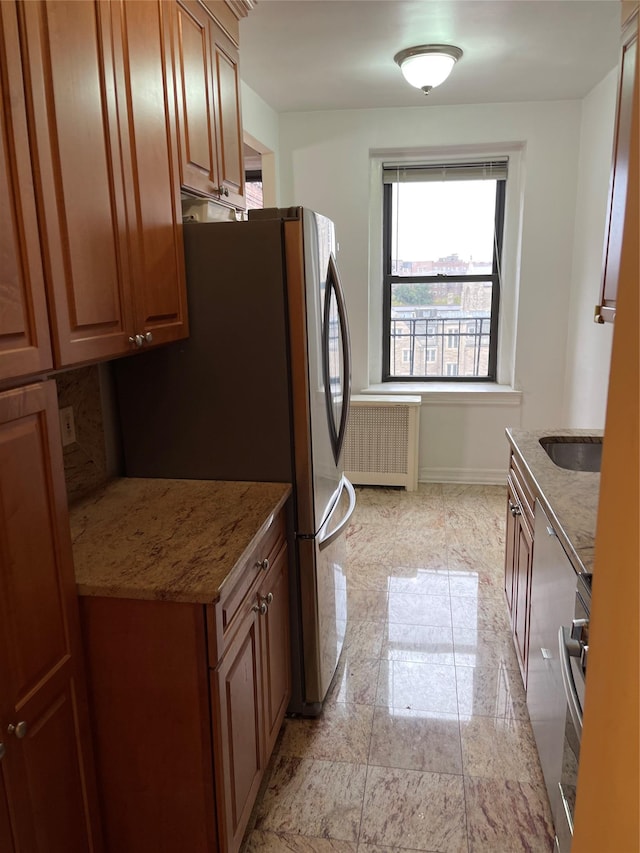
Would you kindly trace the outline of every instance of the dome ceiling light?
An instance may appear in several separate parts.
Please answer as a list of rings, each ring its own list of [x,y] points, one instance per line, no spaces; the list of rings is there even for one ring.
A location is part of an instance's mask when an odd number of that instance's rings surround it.
[[[445,81],[449,75],[454,65],[463,56],[463,51],[455,46],[443,44],[432,44],[412,47],[403,50],[395,55],[394,60],[400,67],[404,77],[411,85],[422,90],[426,96],[432,89]]]

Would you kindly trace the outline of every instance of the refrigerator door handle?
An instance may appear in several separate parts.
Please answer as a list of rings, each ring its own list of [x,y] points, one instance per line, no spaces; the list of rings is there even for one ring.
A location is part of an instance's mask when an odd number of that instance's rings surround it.
[[[318,537],[318,546],[320,550],[324,549],[343,533],[353,514],[356,504],[356,495],[354,487],[348,479],[343,475],[342,480],[342,486],[338,497],[331,512],[320,531]],[[349,505],[344,517],[335,529],[328,533],[327,530],[340,502],[343,489],[346,489],[349,497]]]

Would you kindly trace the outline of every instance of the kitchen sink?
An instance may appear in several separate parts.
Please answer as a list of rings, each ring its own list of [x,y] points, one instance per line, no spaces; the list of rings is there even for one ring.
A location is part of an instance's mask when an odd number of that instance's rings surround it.
[[[568,436],[549,436],[540,439],[540,443],[554,464],[568,470],[587,472],[599,472],[601,467],[602,437],[594,437],[587,440]]]

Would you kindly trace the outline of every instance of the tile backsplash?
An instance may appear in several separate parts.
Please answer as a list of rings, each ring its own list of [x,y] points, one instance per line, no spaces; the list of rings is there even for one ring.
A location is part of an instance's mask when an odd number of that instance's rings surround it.
[[[107,455],[99,369],[97,364],[58,374],[56,378],[59,409],[72,406],[75,425],[76,441],[62,448],[68,499],[70,504],[107,482],[110,477]]]

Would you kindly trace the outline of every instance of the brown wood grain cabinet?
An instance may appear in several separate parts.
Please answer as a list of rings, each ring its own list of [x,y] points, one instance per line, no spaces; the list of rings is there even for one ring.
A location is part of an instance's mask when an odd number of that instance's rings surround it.
[[[515,458],[512,453],[507,484],[507,508],[504,587],[516,652],[524,685],[527,686],[531,583],[533,547],[534,496]]]
[[[180,0],[176,5],[176,88],[180,150],[181,183],[183,187],[237,208],[245,208],[243,143],[240,98],[239,59],[238,44],[212,15],[223,11],[212,4],[204,5],[196,0]],[[237,33],[232,26],[234,19],[226,14],[222,20],[237,37]]]
[[[610,179],[603,259],[603,269],[599,302],[595,310],[594,320],[599,323],[613,322],[615,318],[623,232],[628,192],[639,192],[639,187],[629,187],[628,178],[632,121],[633,111],[638,109],[638,94],[635,90],[635,68],[637,61],[638,31],[638,3],[630,3],[623,6],[623,19],[613,151]]]
[[[78,612],[68,519],[55,387],[52,381],[0,393],[0,623],[0,729],[3,745],[0,763],[0,840],[3,849],[34,853],[81,853],[101,850],[79,629]]]
[[[0,380],[26,375],[50,368],[52,361],[43,270],[30,156],[32,152],[28,132],[17,11],[12,3],[0,3],[0,12],[0,155],[0,296],[2,303],[0,314]]]
[[[89,672],[89,684],[99,788],[103,807],[107,850],[146,853],[173,853],[180,848],[195,853],[238,851],[290,696],[288,557],[283,509],[223,587],[218,602],[210,605],[91,596],[81,597],[81,613]]]
[[[161,2],[105,2],[101,0],[36,2],[17,3],[23,37],[23,53],[27,80],[26,97],[35,152],[35,175],[56,367],[113,357],[140,347],[185,337],[188,332],[181,236],[181,225],[171,59],[170,6]]]

